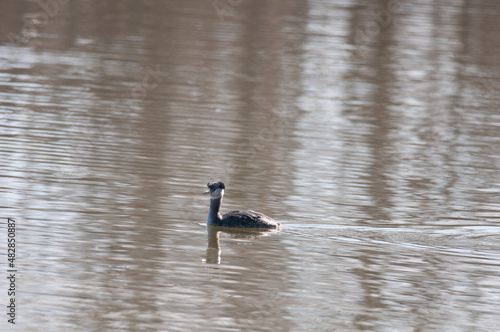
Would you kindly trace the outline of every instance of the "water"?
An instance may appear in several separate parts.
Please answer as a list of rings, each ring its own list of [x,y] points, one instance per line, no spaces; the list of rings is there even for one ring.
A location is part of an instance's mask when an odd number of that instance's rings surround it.
[[[500,203],[500,119],[498,19],[500,8],[495,2],[378,1],[367,4],[350,1],[222,1],[216,2],[178,1],[96,2],[0,2],[0,203],[2,263],[1,304],[7,305],[7,218],[16,219],[17,259],[16,330],[23,331],[425,331],[491,331],[500,329]],[[258,233],[210,230],[204,224],[209,208],[204,185],[211,180],[224,180],[227,188],[222,211],[247,208],[268,214],[284,224],[282,231]],[[12,329],[3,313],[0,330]]]

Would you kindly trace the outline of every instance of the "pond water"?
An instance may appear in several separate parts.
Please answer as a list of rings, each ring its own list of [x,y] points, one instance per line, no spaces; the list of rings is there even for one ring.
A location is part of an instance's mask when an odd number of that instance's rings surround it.
[[[500,26],[500,4],[494,1],[263,1],[131,1],[49,0],[45,1],[0,1],[0,192],[1,304],[8,305],[8,218],[15,219],[16,253],[16,331],[500,331]],[[206,228],[209,200],[201,194],[210,180],[226,182],[223,212],[244,208],[258,210],[282,222],[282,230],[259,233]],[[4,306],[0,330],[13,330]]]

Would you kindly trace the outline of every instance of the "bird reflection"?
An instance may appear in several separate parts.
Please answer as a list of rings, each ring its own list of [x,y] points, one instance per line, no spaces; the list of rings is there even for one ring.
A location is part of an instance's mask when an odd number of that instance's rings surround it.
[[[217,226],[207,225],[208,241],[208,246],[206,250],[206,257],[205,262],[209,264],[221,264],[221,250],[219,242],[219,237],[221,232],[228,234],[233,238],[240,239],[256,239],[261,237],[270,235],[278,231],[274,229],[257,229],[235,228],[223,227]]]

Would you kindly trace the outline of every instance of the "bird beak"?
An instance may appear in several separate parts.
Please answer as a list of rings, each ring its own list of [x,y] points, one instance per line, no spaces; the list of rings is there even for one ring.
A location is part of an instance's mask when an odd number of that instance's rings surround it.
[[[211,193],[209,188],[208,190],[207,188],[207,190],[202,193],[205,194],[210,194]]]

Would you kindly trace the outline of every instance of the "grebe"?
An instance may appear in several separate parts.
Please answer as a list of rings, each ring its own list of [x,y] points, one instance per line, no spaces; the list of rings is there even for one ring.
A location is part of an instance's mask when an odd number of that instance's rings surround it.
[[[203,193],[206,194],[210,194],[211,201],[210,204],[210,208],[207,223],[215,226],[230,227],[259,228],[278,228],[282,225],[273,219],[261,213],[250,210],[234,211],[221,215],[220,211],[221,203],[223,198],[225,186],[223,182],[210,182],[207,184],[208,190]]]

